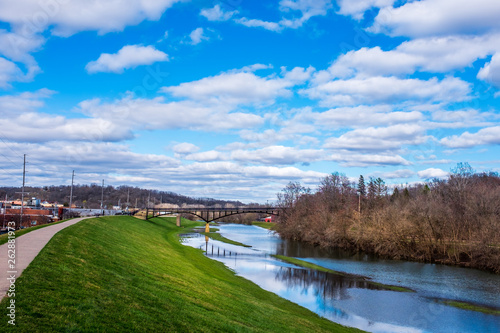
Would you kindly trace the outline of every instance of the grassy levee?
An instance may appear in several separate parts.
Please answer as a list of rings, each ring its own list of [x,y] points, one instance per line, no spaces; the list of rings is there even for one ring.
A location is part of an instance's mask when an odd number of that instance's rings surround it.
[[[201,233],[203,234],[214,240],[219,241],[230,244],[245,247],[252,247],[252,246],[244,244],[240,242],[234,241],[230,239],[224,237],[218,233],[216,232],[212,232],[212,231],[208,233]]]
[[[275,229],[276,223],[272,222],[260,222],[254,221],[256,222],[252,222],[252,225],[255,225],[266,229],[273,230]]]
[[[241,332],[351,332],[358,331],[341,326],[322,318],[308,310],[262,289],[255,284],[236,275],[221,263],[206,258],[200,250],[185,246],[179,243],[177,234],[186,229],[175,227],[175,219],[157,218],[145,221],[126,216],[89,219],[71,226],[56,234],[16,282],[16,327],[7,324],[7,306],[10,299],[4,298],[1,304],[3,321],[0,325],[1,331],[31,332]],[[190,227],[198,225],[194,222],[183,220],[183,227]]]

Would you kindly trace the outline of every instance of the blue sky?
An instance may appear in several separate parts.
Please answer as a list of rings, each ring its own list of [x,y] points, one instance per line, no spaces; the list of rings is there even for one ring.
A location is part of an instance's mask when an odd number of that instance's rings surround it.
[[[72,169],[78,184],[100,183],[135,186],[171,191],[191,196],[241,200],[245,202],[275,201],[275,195],[290,181],[298,181],[312,188],[328,173],[341,172],[356,181],[360,175],[384,178],[389,185],[408,184],[444,177],[459,162],[468,162],[477,171],[500,171],[500,90],[500,1],[432,0],[410,1],[382,0],[287,0],[262,2],[243,0],[214,1],[192,0],[92,0],[0,0],[0,185],[19,186],[22,182],[22,157],[27,154],[27,186],[70,184]]]

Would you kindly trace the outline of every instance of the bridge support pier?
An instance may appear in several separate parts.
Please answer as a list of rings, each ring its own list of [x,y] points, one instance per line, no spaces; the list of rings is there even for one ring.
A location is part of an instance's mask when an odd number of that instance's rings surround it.
[[[177,215],[176,219],[176,223],[177,227],[181,227],[181,216],[179,215]]]
[[[209,233],[210,232],[209,228],[210,229],[209,223],[207,221],[205,228],[205,233]]]

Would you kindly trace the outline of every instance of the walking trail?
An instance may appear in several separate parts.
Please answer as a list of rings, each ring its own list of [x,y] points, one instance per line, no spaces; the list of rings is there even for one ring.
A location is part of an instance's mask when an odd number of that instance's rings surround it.
[[[11,284],[10,277],[15,276],[16,279],[20,277],[25,268],[29,265],[42,249],[55,234],[61,230],[69,226],[79,222],[86,218],[77,218],[62,223],[39,229],[15,238],[15,268],[8,267],[13,263],[9,261],[9,242],[0,246],[0,300],[5,296]]]

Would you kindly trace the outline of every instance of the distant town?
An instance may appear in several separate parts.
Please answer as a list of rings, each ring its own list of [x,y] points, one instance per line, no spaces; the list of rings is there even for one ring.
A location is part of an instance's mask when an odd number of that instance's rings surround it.
[[[154,207],[173,208],[195,206],[229,206],[244,205],[240,202],[220,200],[208,198],[194,198],[181,195],[171,192],[143,189],[135,187],[125,186],[114,187],[110,186],[103,187],[96,184],[89,185],[76,185],[72,188],[64,185],[58,186],[32,187],[26,187],[24,191],[24,200],[22,200],[22,189],[15,187],[0,187],[0,233],[5,233],[7,223],[15,220],[17,229],[50,223],[73,217],[77,217],[109,215],[126,215],[147,207]]]

